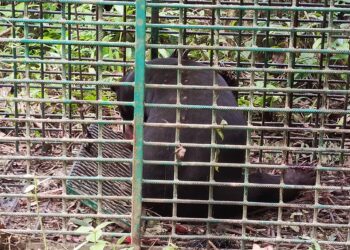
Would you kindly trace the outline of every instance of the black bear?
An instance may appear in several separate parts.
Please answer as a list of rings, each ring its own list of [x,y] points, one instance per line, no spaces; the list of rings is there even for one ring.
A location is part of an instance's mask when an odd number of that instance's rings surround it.
[[[179,108],[178,122],[182,124],[192,124],[209,125],[214,123],[219,124],[236,125],[244,127],[246,122],[242,112],[223,108],[213,110],[199,107],[216,104],[221,107],[233,107],[238,106],[231,90],[218,90],[214,91],[209,88],[215,80],[218,86],[227,87],[227,82],[218,74],[212,70],[196,69],[181,69],[181,82],[183,86],[189,85],[202,86],[202,88],[185,88],[178,90],[171,88],[145,88],[145,103],[158,104],[171,104],[198,105],[196,109]],[[242,168],[236,167],[217,167],[214,162],[211,167],[207,166],[193,166],[193,162],[202,162],[207,163],[215,161],[221,163],[245,163],[245,150],[228,148],[212,149],[205,147],[182,147],[181,164],[177,166],[177,177],[179,181],[208,182],[214,182],[211,195],[214,201],[243,201],[243,188],[233,184],[243,182],[243,175]],[[197,128],[181,127],[178,136],[180,144],[192,143],[204,145],[212,143],[230,145],[246,145],[246,129],[229,129]],[[208,217],[208,204],[204,203],[209,199],[209,185],[182,185],[178,184],[176,194],[178,199],[183,199],[177,203],[177,217]],[[177,69],[169,69],[165,67],[161,69],[146,69],[145,78],[145,84],[177,85]],[[144,123],[165,123],[174,124],[176,120],[176,108],[145,107],[144,116]],[[164,127],[144,126],[144,141],[151,142],[174,143],[176,131],[174,127]],[[177,158],[176,148],[172,146],[162,146],[144,145],[144,160],[167,161],[173,161]],[[159,165],[143,164],[143,178],[147,180],[174,180],[174,166],[158,164]],[[173,199],[174,195],[173,184],[143,184],[143,198]],[[279,202],[279,190],[271,188],[248,188],[248,201],[273,202]],[[312,173],[302,173],[298,170],[288,169],[284,175],[284,182],[288,184],[311,185],[315,182]],[[241,213],[241,206],[215,204],[212,208],[212,216],[216,218],[235,218]],[[280,184],[281,177],[258,172],[249,175],[249,182],[255,183]],[[134,88],[129,86],[118,86],[112,88],[117,94],[118,101],[134,101]],[[172,216],[172,203],[145,203],[146,206],[162,216]],[[157,65],[178,65],[178,59],[171,57],[149,61],[148,64]],[[126,120],[133,120],[133,107],[127,106],[120,106],[121,117]],[[292,199],[299,193],[294,189],[286,189],[284,193],[284,202]],[[180,62],[185,66],[204,66],[203,64],[185,58]],[[130,72],[121,81],[126,82],[134,82],[134,73]],[[232,183],[232,186],[220,186],[220,183]],[[196,202],[185,201],[189,199],[196,200]],[[210,181],[211,171],[213,179]]]

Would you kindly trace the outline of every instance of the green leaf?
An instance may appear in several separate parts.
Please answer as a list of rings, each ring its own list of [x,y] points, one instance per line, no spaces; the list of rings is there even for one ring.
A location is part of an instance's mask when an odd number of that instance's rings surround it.
[[[77,225],[82,226],[90,226],[89,223],[91,223],[92,219],[90,218],[86,218],[82,220],[74,218],[72,218],[71,221],[72,222]]]
[[[88,243],[88,242],[85,241],[79,245],[78,246],[74,248],[74,250],[78,250],[82,248],[82,247]]]
[[[49,36],[44,36],[42,40],[54,40]]]
[[[102,223],[95,227],[97,228],[94,229],[99,230],[100,230],[111,224],[113,224],[113,222],[104,222]]]
[[[99,240],[102,235],[102,230],[98,230],[94,229],[88,236],[87,234],[86,240],[90,242],[95,243]]]
[[[165,49],[159,49],[158,51],[163,58],[168,58],[170,56],[169,52]]]
[[[90,250],[103,250],[105,247],[107,242],[105,241],[98,241],[97,243],[90,247]]]
[[[335,46],[334,46],[336,50],[349,50],[349,40],[347,39],[338,39],[334,42]]]
[[[122,15],[124,10],[124,6],[122,5],[114,5],[113,7],[116,11],[118,14]]]
[[[220,151],[219,149],[216,149],[214,153],[214,162],[218,162]],[[219,166],[214,166],[214,170],[217,172],[219,172]]]
[[[18,10],[24,10],[24,2],[18,4],[16,4],[15,9]]]
[[[264,82],[262,81],[255,81],[255,83],[256,87],[261,88],[265,87],[264,86]]]
[[[237,21],[231,21],[229,25],[230,26],[236,26],[237,25]]]
[[[263,101],[263,97],[257,97],[254,101],[254,106],[257,107],[263,107],[263,103],[264,105]]]
[[[133,54],[133,49],[131,48],[127,48],[126,51],[126,57],[127,59],[131,59],[132,58],[134,53]]]
[[[342,117],[337,121],[337,125],[340,126],[344,124],[344,117]]]
[[[163,248],[163,250],[175,250],[179,249],[177,246],[171,243],[169,245]]]
[[[124,237],[119,238],[117,242],[115,243],[118,245],[122,245],[127,236],[122,236]]]
[[[216,128],[215,130],[216,132],[219,136],[221,140],[224,140],[224,135],[221,128]]]
[[[224,125],[222,126],[228,125],[228,122],[226,120],[222,119],[220,123],[220,125]]]
[[[81,226],[74,232],[83,233],[81,234],[85,233],[84,234],[91,232],[92,229],[93,231],[93,227],[91,226]]]
[[[317,241],[315,240],[313,240],[313,245],[308,248],[308,250],[321,250],[321,248]]]
[[[216,132],[219,136],[221,140],[224,140],[224,134],[221,128],[216,128],[215,130]],[[223,126],[228,125],[227,121],[223,119],[222,121],[221,119],[220,125],[221,125]]]
[[[111,35],[107,35],[102,38],[102,41],[112,41],[113,39],[113,35],[109,34]]]
[[[323,39],[320,38],[316,39],[312,47],[314,49],[319,49],[321,46],[322,40]]]
[[[249,107],[250,103],[249,100],[247,100],[245,96],[243,96],[239,98],[238,101],[238,105],[241,106]]]

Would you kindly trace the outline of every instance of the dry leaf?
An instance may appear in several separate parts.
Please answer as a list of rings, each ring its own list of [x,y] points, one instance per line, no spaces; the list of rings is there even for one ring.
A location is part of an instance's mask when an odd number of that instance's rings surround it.
[[[177,146],[175,151],[176,159],[178,160],[182,160],[184,158],[186,151],[186,150],[182,145],[178,145],[180,146]]]

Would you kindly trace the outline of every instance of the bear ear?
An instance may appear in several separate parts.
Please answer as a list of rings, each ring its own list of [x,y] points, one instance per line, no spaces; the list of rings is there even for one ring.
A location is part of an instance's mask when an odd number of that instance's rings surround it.
[[[108,4],[106,5],[102,5],[103,9],[107,11],[110,11],[113,7],[113,5],[112,4]],[[96,12],[97,7],[95,6],[97,5],[93,5],[92,8],[92,12]],[[105,0],[106,2],[111,0]]]
[[[103,5],[103,7],[106,11],[110,11],[112,9],[113,5]]]
[[[105,10],[110,11],[113,8],[113,5],[112,4],[106,4],[106,5],[103,5],[103,7]],[[105,0],[106,1],[106,0]],[[107,1],[108,1],[108,0]]]
[[[185,49],[182,55],[182,59],[187,60],[189,60],[189,57],[188,56],[191,51],[190,49]],[[170,58],[177,58],[178,56],[178,49],[173,50],[175,51],[170,55]]]

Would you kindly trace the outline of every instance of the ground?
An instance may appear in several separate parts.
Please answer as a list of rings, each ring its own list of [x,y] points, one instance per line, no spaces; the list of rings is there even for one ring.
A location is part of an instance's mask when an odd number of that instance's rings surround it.
[[[28,199],[23,197],[28,189],[28,184],[23,177],[27,170],[27,162],[23,160],[1,160],[0,165],[1,175],[8,175],[12,178],[1,177],[1,193],[12,195],[17,194],[17,197],[9,196],[1,200],[0,207],[4,215],[1,217],[0,228],[5,229],[37,230],[41,232],[41,223],[37,216],[26,217],[26,212],[36,213],[38,206],[41,213],[57,213],[56,216],[47,217],[41,221],[46,230],[58,231],[63,229],[74,232],[78,227],[72,219],[62,219],[59,214],[65,209],[70,214],[82,214],[95,213],[95,211],[76,200],[66,200],[63,205],[62,199],[41,199],[37,203],[35,199]],[[248,224],[244,227],[246,236],[253,237],[261,247],[271,244],[258,239],[265,238],[275,238],[280,234],[283,238],[294,239],[306,239],[313,235],[320,241],[346,241],[348,232],[346,226],[349,222],[348,211],[343,209],[350,206],[349,191],[332,191],[322,190],[318,194],[320,204],[344,208],[342,209],[320,209],[316,212],[317,222],[326,224],[339,224],[343,227],[336,228],[312,227],[315,211],[299,204],[314,204],[314,191],[304,191],[292,204],[298,204],[282,210],[282,219],[286,222],[301,222],[301,225],[280,226],[274,225],[264,225],[264,223]],[[29,167],[30,173],[40,176],[59,176],[69,171],[72,163],[65,164],[61,161],[53,161],[31,160]],[[144,230],[145,236],[154,235],[150,238],[145,238],[143,242],[146,245],[167,245],[170,240],[155,237],[158,235],[165,235],[172,232],[172,222],[150,222]],[[182,246],[198,248],[209,246],[213,249],[224,247],[237,248],[241,245],[238,240],[194,239],[192,240],[174,240],[173,243],[177,246]],[[321,175],[321,182],[323,186],[341,186],[348,187],[350,183],[350,176],[348,172],[330,171]],[[242,226],[238,224],[211,225],[211,232],[215,235],[232,238],[242,236]],[[41,195],[62,195],[64,188],[60,180],[47,179],[38,185],[37,193]],[[58,145],[46,145],[41,143],[32,146],[32,156],[52,156],[59,157],[62,153],[62,147]],[[178,234],[185,235],[205,235],[208,229],[206,224],[181,224],[177,223],[175,229]],[[79,243],[85,240],[84,236],[69,235],[65,237],[58,232],[45,234],[48,242],[55,243]],[[4,244],[10,243],[13,249],[20,248],[28,239],[25,234],[13,233],[2,233],[1,237]],[[271,209],[266,209],[247,217],[254,220],[277,221],[278,211]],[[14,143],[1,143],[0,148],[0,155],[25,155],[26,145],[19,145],[19,153],[15,152]],[[278,245],[280,249],[308,249],[309,244],[295,244],[291,242],[289,245],[285,243]],[[76,155],[80,146],[79,144],[68,144],[67,147],[72,155]],[[113,224],[106,227],[106,231],[115,232],[122,232],[126,230]],[[31,242],[42,242],[43,234],[29,235]],[[343,249],[335,246],[322,244],[322,249]],[[23,216],[7,216],[6,213],[20,213],[24,212]],[[107,237],[106,240],[110,242],[117,242],[117,237]],[[82,132],[75,132],[73,137],[83,137]],[[58,135],[54,131],[47,134],[52,138]],[[1,132],[4,137],[11,136],[12,132],[7,133]],[[252,247],[252,242],[247,242],[247,247]]]

